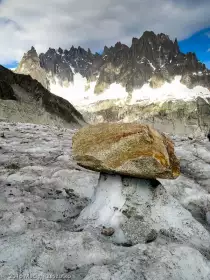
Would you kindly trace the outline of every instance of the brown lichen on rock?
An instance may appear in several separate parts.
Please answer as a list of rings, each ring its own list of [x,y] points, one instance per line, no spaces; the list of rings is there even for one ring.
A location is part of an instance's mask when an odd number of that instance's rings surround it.
[[[115,173],[142,178],[162,178],[173,179],[179,176],[180,172],[179,162],[174,153],[174,145],[171,139],[147,125],[130,123],[101,123],[101,124],[85,126],[76,133],[73,138],[73,151],[74,159],[82,166],[92,170],[111,173]]]

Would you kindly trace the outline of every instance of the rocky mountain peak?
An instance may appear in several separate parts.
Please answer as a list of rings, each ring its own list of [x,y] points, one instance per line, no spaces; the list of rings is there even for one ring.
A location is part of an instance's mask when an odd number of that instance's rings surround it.
[[[180,51],[178,43],[177,38],[175,38],[174,45],[174,51],[173,49],[174,53],[178,54]]]
[[[46,55],[50,56],[54,56],[56,54],[56,50],[53,48],[49,48],[46,53]]]
[[[34,57],[38,57],[38,55],[36,49],[32,46],[31,48],[27,53],[28,56]]]
[[[49,89],[49,82],[47,78],[47,75],[46,70],[41,67],[40,60],[38,55],[36,49],[32,46],[30,50],[26,53],[25,53],[16,70],[14,71],[17,73],[26,74],[24,75],[29,75],[34,79],[35,79],[41,83],[45,88]]]
[[[59,47],[58,49],[58,53],[61,54],[63,54],[63,49]]]
[[[152,31],[145,31],[141,37],[141,38],[148,39],[156,37],[156,34]]]
[[[118,41],[115,45],[115,48],[121,48],[122,45],[121,42]]]
[[[103,54],[106,54],[109,50],[110,49],[106,46],[104,46]]]
[[[168,35],[164,34],[165,33],[162,33],[158,34],[158,37],[162,38],[160,39],[164,41],[165,40],[170,40]],[[154,35],[155,35],[155,34],[154,33]]]
[[[138,38],[134,37],[132,39],[132,45],[137,44],[138,44]]]
[[[24,54],[22,61],[26,61],[25,62],[29,59],[34,60],[34,62],[37,62],[39,60],[38,55],[36,49],[32,46],[30,50]]]

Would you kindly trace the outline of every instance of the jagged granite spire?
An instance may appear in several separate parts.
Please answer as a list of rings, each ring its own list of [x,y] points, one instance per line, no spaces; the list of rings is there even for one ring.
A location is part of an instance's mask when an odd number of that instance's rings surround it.
[[[45,69],[41,68],[40,64],[40,60],[37,53],[36,49],[32,46],[30,50],[26,53],[25,53],[16,70],[14,71],[17,73],[26,74],[24,75],[29,75],[34,79],[35,79],[41,83],[44,87],[48,89],[49,87],[49,82],[47,78],[47,73]]]
[[[174,53],[177,53],[177,55],[180,51],[178,43],[177,38],[175,38],[174,45]]]
[[[33,45],[31,48],[32,49],[28,51],[28,55],[37,56],[38,56],[35,48],[34,47]]]

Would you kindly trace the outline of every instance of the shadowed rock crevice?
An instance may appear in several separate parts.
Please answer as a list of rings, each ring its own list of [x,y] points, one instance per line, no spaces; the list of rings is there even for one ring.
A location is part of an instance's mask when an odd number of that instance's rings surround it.
[[[0,82],[0,99],[5,100],[17,100],[17,98],[12,88],[8,83],[3,80],[1,81]]]

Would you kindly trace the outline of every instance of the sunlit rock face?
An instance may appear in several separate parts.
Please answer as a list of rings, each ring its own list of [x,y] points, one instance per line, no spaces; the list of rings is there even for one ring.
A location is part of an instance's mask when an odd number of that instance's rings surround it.
[[[33,47],[26,53],[25,53],[16,70],[14,71],[17,73],[26,74],[24,75],[29,75],[34,79],[35,79],[41,83],[45,88],[49,89],[49,82],[47,79],[47,74],[45,70],[46,69],[41,68],[40,64],[40,60],[36,51],[34,47]]]
[[[176,280],[210,280],[209,234],[210,230],[209,222],[210,202],[209,188],[210,172],[209,160],[210,156],[210,142],[206,139],[191,140],[186,137],[174,137],[176,153],[180,159],[182,175],[175,180],[161,180],[161,185],[155,181],[145,184],[145,180],[122,177],[111,175],[107,178],[103,173],[99,180],[99,173],[86,170],[77,165],[72,156],[72,137],[77,130],[40,125],[9,122],[0,121],[0,270],[0,274],[3,279],[20,278],[55,278],[57,274],[64,279],[85,280],[137,280],[157,280],[157,274],[159,280],[171,279]],[[101,235],[108,227],[112,227],[116,230],[112,236]],[[90,212],[85,210],[90,206]],[[84,218],[79,221],[79,217]]]
[[[146,31],[139,39],[133,38],[130,47],[118,42],[114,46],[109,48],[105,46],[102,54],[94,54],[89,50],[87,51],[80,47],[76,48],[72,46],[69,50],[57,49],[50,48],[47,52],[39,55],[37,61],[32,68],[30,58],[27,72],[33,76],[36,67],[41,74],[41,69],[46,72],[42,77],[47,77],[50,91],[70,101],[84,116],[89,123],[112,121],[127,122],[142,122],[150,124],[162,131],[174,134],[184,135],[189,134],[198,135],[207,131],[210,125],[210,108],[209,104],[210,92],[210,71],[199,61],[194,53],[182,54],[176,41],[172,41],[166,34],[156,34]],[[23,71],[20,66],[18,71],[25,74],[25,65]],[[25,55],[26,60],[31,55]]]
[[[131,176],[141,178],[153,179],[157,178],[174,179],[180,175],[180,170],[179,161],[176,156],[174,150],[174,145],[171,139],[164,134],[157,131],[148,125],[128,123],[103,123],[101,124],[85,126],[74,135],[72,144],[74,159],[82,166],[89,169],[97,171]]]

